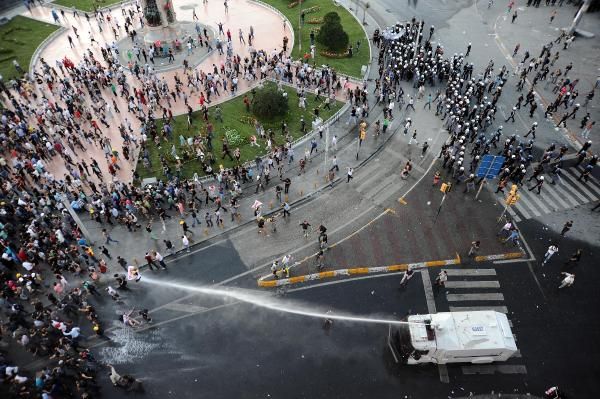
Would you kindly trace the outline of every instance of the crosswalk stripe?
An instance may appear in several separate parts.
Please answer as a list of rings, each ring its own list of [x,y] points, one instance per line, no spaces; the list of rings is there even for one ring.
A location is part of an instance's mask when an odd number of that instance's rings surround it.
[[[593,201],[597,200],[598,198],[597,196],[590,192],[587,188],[587,184],[583,182],[578,182],[579,184],[579,189]],[[572,172],[567,170],[567,174],[575,181],[577,179]]]
[[[528,211],[526,210],[524,206],[522,206],[518,201],[515,205],[515,207],[525,219],[528,219],[532,217]]]
[[[533,201],[541,210],[544,214],[550,213],[551,212],[541,199],[540,200],[541,195],[536,194],[532,192],[528,192],[528,193]]]
[[[498,364],[496,365],[470,365],[461,367],[462,372],[467,375],[480,374],[493,374],[497,373],[502,374],[527,374],[526,366],[522,365],[514,365]]]
[[[451,302],[464,301],[503,301],[504,297],[502,293],[469,293],[465,294],[446,294],[447,301]]]
[[[496,276],[496,269],[442,269],[446,271],[448,276]]]
[[[533,195],[538,195],[536,194],[529,194],[532,192],[527,189],[527,190],[522,191],[521,195],[521,199],[517,202],[520,203],[522,207],[526,207],[528,209],[536,216],[541,216],[541,214],[533,204],[532,202],[533,202],[530,196]]]
[[[571,177],[566,173],[564,173],[563,176],[563,182],[571,188],[569,192],[573,194],[577,197],[578,197],[581,202],[582,200],[584,204],[585,203],[589,202],[589,201],[584,195],[579,192],[579,182],[575,181],[573,181]]]
[[[510,207],[509,206],[508,211],[514,221],[518,223],[519,221],[520,223],[521,219],[517,213]]]
[[[573,205],[571,206],[577,206],[581,204],[573,197],[567,191],[563,186],[567,185],[568,186],[567,182],[564,179],[562,180],[563,184],[558,184],[553,187],[567,200]]]
[[[445,288],[463,289],[474,288],[500,288],[500,283],[497,281],[447,281],[445,284]]]
[[[600,195],[600,186],[599,188],[596,184],[597,180],[596,180],[592,178],[591,177],[586,186],[588,188],[592,191],[594,191],[596,194]],[[583,168],[579,169],[578,167],[577,171],[581,173],[584,169]]]
[[[560,208],[556,208],[555,210],[566,209],[564,208],[569,208],[570,206],[559,194],[555,189],[555,185],[550,184],[546,186],[547,190],[547,194],[548,192],[556,201],[560,203],[561,207]]]
[[[492,310],[501,313],[508,314],[508,310],[506,306],[450,306],[449,308],[451,312],[470,311],[479,311]]]

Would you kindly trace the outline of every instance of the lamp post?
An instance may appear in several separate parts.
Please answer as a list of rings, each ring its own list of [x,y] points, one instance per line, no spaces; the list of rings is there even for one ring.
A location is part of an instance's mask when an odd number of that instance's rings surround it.
[[[362,23],[363,25],[367,25],[366,22],[366,9],[368,9],[370,8],[370,4],[369,2],[365,2],[364,4],[363,2],[363,18]]]

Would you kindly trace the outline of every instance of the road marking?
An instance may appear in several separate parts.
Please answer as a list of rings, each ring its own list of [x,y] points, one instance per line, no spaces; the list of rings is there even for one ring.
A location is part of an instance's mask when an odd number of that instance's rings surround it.
[[[507,314],[508,314],[508,310],[506,306],[450,306],[449,308],[451,312],[468,311],[482,311],[491,310],[502,313]]]
[[[544,214],[550,213],[552,211],[540,200],[540,196],[538,194],[534,194],[531,192],[529,192],[530,196],[534,203],[536,203],[539,208],[541,209]]]
[[[531,216],[527,210],[518,202],[514,205],[516,208],[521,214],[525,219],[527,219],[531,218]]]
[[[591,201],[595,201],[599,198],[588,190],[586,184],[582,181],[580,182],[578,181],[579,184],[578,187],[581,191],[591,199]],[[572,181],[577,181],[577,177],[571,171],[567,169],[565,172],[566,172],[566,176],[574,180]]]
[[[546,193],[550,195],[555,201],[559,202],[561,207],[555,207],[555,211],[562,209],[565,209],[570,207],[568,203],[563,199],[555,189],[553,184],[549,184],[545,186],[546,190]],[[548,195],[544,198],[549,202]]]
[[[500,288],[500,283],[497,281],[447,281],[445,284],[445,288],[461,289],[480,288]]]
[[[596,193],[596,194],[600,195],[600,188],[598,188],[594,182],[595,181],[592,177],[587,184],[586,187],[590,189]],[[576,170],[580,173],[584,171],[584,169],[579,167],[578,166]]]
[[[463,366],[461,367],[463,374],[467,375],[482,374],[493,374],[497,373],[502,374],[527,374],[527,368],[523,365],[502,365],[475,365]]]
[[[398,197],[398,202],[404,205],[407,205],[407,203],[404,199],[404,197],[400,197],[399,199]]]
[[[517,203],[525,206],[530,209],[530,210],[534,215],[538,217],[542,215],[532,203],[531,195],[536,195],[538,194],[533,194],[528,190],[524,190],[522,191],[521,192],[521,198]]]
[[[447,294],[447,301],[451,302],[462,301],[503,301],[504,297],[502,293],[470,293],[466,294]]]
[[[496,276],[496,269],[460,269],[442,269],[447,272],[448,276]]]
[[[589,201],[584,195],[580,193],[578,189],[580,184],[576,179],[576,178],[571,177],[568,173],[564,173],[563,176],[563,181],[569,185],[572,189],[571,194],[573,194],[579,198],[584,203],[590,202]]]
[[[566,189],[562,187],[563,186],[559,183],[554,186],[554,188],[567,200],[572,204],[570,207],[576,206],[580,205],[580,203],[568,193]],[[563,178],[562,180],[563,184],[568,187],[571,188],[571,187],[567,180],[566,182]]]
[[[437,313],[434,295],[430,277],[428,270],[422,270],[421,273],[422,281],[425,293],[426,300],[428,312],[431,314]],[[448,370],[446,365],[438,365],[438,372],[440,377],[440,381],[444,383],[449,383],[449,379]]]

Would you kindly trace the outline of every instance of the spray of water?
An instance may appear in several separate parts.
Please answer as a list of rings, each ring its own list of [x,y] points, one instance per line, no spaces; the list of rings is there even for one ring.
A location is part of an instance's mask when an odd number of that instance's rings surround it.
[[[341,320],[345,321],[361,323],[386,324],[402,325],[413,324],[422,324],[391,319],[366,317],[342,313],[336,313],[330,310],[325,312],[317,310],[307,309],[305,304],[301,304],[295,301],[278,298],[254,291],[250,292],[249,291],[236,288],[231,288],[225,289],[202,287],[179,283],[162,281],[144,277],[143,282],[164,287],[169,287],[191,292],[232,299],[259,307],[279,312],[323,319]]]

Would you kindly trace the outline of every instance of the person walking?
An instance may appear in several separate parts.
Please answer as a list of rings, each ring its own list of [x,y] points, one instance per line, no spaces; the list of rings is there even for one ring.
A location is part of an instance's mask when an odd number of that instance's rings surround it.
[[[539,195],[544,182],[544,176],[539,176],[536,180],[536,184],[528,189],[530,190],[528,191],[532,191],[537,188],[537,194]]]
[[[561,231],[560,236],[563,237],[564,237],[567,232],[571,229],[573,225],[573,221],[571,220],[565,223]]]
[[[153,258],[157,261],[162,268],[163,270],[167,270],[167,267],[165,261],[164,263],[164,258],[159,252],[155,251],[153,251],[152,254]]]
[[[347,167],[347,183],[349,183],[353,178],[353,168],[349,167]]]
[[[102,233],[105,239],[105,245],[109,245],[111,243],[109,242],[119,243],[119,241],[112,238],[108,232],[107,229],[103,228],[102,231]]]
[[[446,270],[442,270],[438,275],[436,278],[435,283],[436,286],[441,287],[445,287],[445,283],[446,283],[448,279],[448,275]]]
[[[472,256],[474,257],[476,255],[480,248],[480,241],[473,241],[468,252],[468,256],[470,257]]]
[[[287,216],[291,216],[290,210],[291,208],[288,202],[284,202],[282,205],[283,212],[283,216],[284,218]]]
[[[310,233],[309,227],[310,229],[311,225],[311,224],[305,220],[299,224],[302,228],[303,236],[304,238],[308,238]]]
[[[554,254],[558,252],[558,247],[554,245],[550,245],[544,255],[544,259],[542,263],[542,266],[544,266],[550,259]]]
[[[560,274],[565,276],[561,282],[560,286],[557,288],[561,289],[563,288],[572,286],[574,282],[575,276],[575,274],[574,273],[560,272],[562,273]]]
[[[189,249],[190,243],[190,242],[187,236],[185,235],[183,235],[182,238],[182,242],[183,248],[181,249],[185,249],[188,254],[190,251],[190,247]]]
[[[155,266],[156,270],[159,270],[159,268],[154,261],[154,259],[150,252],[146,252],[145,257],[145,259],[150,270],[155,270],[153,269]]]
[[[401,288],[405,287],[408,281],[413,277],[414,273],[412,266],[409,266],[407,270],[404,274],[401,280],[400,285]]]

